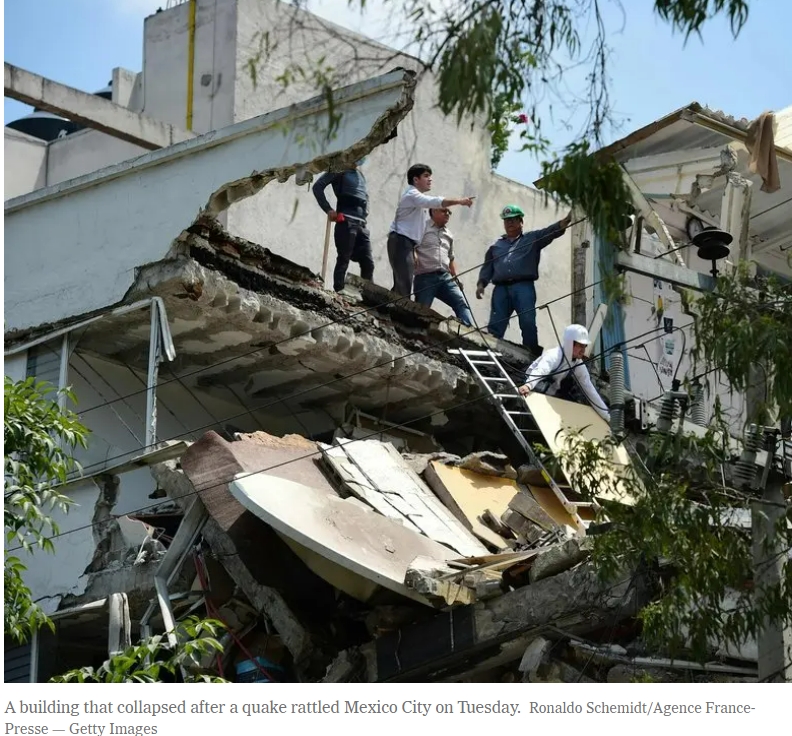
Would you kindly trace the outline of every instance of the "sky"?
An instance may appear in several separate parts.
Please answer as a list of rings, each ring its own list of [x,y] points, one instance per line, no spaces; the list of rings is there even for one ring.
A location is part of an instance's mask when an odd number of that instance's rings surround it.
[[[765,110],[776,110],[792,105],[792,77],[787,38],[792,25],[792,0],[751,0],[749,21],[735,41],[726,20],[714,20],[703,30],[703,38],[693,37],[686,41],[652,13],[652,0],[600,0],[609,32],[608,41],[611,48],[611,94],[616,117],[621,127],[608,137],[616,139],[694,101],[735,116],[752,119]],[[168,4],[168,0],[5,0],[5,61],[66,84],[92,92],[107,86],[113,67],[119,66],[138,71],[142,68],[143,18]],[[312,11],[388,43],[377,0],[367,0],[371,11],[363,16],[347,7],[347,0],[308,0]],[[579,132],[583,121],[581,116],[557,109],[554,116],[544,107],[543,130],[554,143],[565,144]],[[512,150],[505,156],[498,171],[505,176],[528,184],[535,180],[540,166],[531,155]],[[22,116],[31,109],[6,98],[4,111],[5,123]],[[581,74],[570,74],[564,83],[574,92],[580,88]]]

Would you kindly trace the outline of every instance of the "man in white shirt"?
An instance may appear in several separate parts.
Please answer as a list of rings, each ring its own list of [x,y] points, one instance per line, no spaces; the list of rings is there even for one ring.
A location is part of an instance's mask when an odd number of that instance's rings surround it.
[[[435,298],[451,307],[459,321],[469,327],[473,325],[472,315],[456,277],[454,249],[454,238],[447,226],[451,213],[449,208],[429,209],[430,220],[426,225],[423,237],[414,251],[415,257],[414,279],[415,301],[430,308]]]
[[[581,403],[588,403],[605,421],[610,422],[609,411],[593,384],[589,373],[583,361],[586,349],[590,342],[587,329],[583,325],[573,324],[566,327],[563,337],[563,345],[545,351],[542,356],[534,361],[526,371],[526,383],[518,388],[521,394],[526,395],[534,391]]]
[[[395,217],[391,225],[387,243],[388,257],[394,276],[393,291],[402,296],[408,297],[412,292],[414,265],[413,251],[423,237],[426,221],[425,210],[460,205],[470,207],[474,197],[446,198],[425,194],[432,188],[432,169],[426,164],[413,164],[407,172],[408,187],[403,193],[396,211]]]

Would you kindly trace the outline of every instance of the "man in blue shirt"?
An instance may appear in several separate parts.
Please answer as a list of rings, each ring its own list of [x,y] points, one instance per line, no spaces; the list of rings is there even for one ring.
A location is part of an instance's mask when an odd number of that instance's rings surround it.
[[[365,177],[359,167],[365,161],[361,159],[352,169],[337,173],[325,173],[317,179],[312,188],[313,193],[320,207],[335,224],[334,231],[334,239],[337,252],[337,259],[333,274],[333,287],[336,292],[343,290],[346,274],[350,261],[359,263],[362,279],[373,280],[374,266],[369,230],[367,229],[368,197]],[[325,195],[325,189],[331,185],[336,198],[336,207],[332,208]]]
[[[488,332],[499,338],[504,336],[511,316],[516,310],[521,330],[523,343],[534,355],[540,352],[535,315],[536,299],[535,282],[537,278],[541,250],[563,234],[571,222],[571,212],[562,220],[544,229],[523,233],[524,213],[519,206],[509,205],[502,210],[500,217],[504,221],[505,233],[487,251],[484,264],[480,271],[476,293],[478,299],[482,298],[486,287],[490,282],[494,283]]]

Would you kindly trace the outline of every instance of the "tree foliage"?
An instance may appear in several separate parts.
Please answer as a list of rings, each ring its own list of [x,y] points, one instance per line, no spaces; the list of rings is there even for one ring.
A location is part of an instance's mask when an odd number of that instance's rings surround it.
[[[758,368],[762,382],[767,384],[767,391],[756,411],[756,419],[766,421],[774,407],[783,418],[792,416],[792,339],[792,288],[775,277],[753,277],[748,264],[742,264],[735,274],[719,277],[716,290],[703,295],[694,303],[696,339],[693,359],[707,365],[717,366],[734,391],[747,393],[754,385]]]
[[[792,564],[785,564],[779,581],[756,593],[756,539],[752,524],[760,494],[746,485],[735,471],[734,458],[741,446],[730,438],[730,428],[716,403],[714,415],[702,438],[676,431],[671,434],[649,434],[633,454],[633,464],[621,469],[617,484],[611,474],[613,440],[597,443],[574,436],[566,450],[572,485],[589,497],[601,496],[604,489],[628,502],[609,505],[603,510],[609,525],[607,532],[595,538],[594,557],[602,576],[608,578],[624,565],[635,568],[648,564],[655,570],[656,598],[641,614],[645,636],[651,644],[673,654],[684,648],[703,661],[710,657],[716,641],[736,648],[758,633],[767,620],[792,625]],[[769,381],[768,404],[772,404],[788,416],[792,401],[789,367],[792,363],[792,291],[776,280],[751,278],[747,269],[741,268],[731,275],[719,278],[715,291],[701,296],[693,305],[697,340],[694,356],[700,367],[720,369],[736,392],[749,389],[754,364],[760,364]],[[763,557],[772,559],[788,554],[792,541],[789,529],[790,513],[788,505],[760,549]]]
[[[166,677],[187,682],[227,682],[223,677],[205,674],[201,663],[207,656],[222,652],[223,648],[216,637],[224,627],[221,622],[211,619],[200,619],[196,617],[190,617],[179,623],[174,632],[177,644],[172,645],[166,634],[151,636],[108,659],[99,668],[87,667],[72,670],[49,681],[57,683],[72,682],[83,683],[90,682],[113,683],[129,682],[144,683],[160,682]]]
[[[432,0],[380,0],[376,9],[387,14],[389,34],[383,40],[418,58],[423,71],[435,75],[439,109],[461,122],[466,116],[486,120],[492,135],[491,162],[496,166],[508,146],[506,122],[512,110],[523,110],[532,122],[518,133],[522,149],[536,154],[543,162],[543,189],[566,205],[575,205],[590,219],[597,233],[609,239],[623,231],[622,222],[630,201],[620,168],[609,160],[590,156],[590,152],[602,146],[615,121],[609,93],[610,58],[609,35],[621,29],[609,27],[603,8],[610,3],[622,11],[625,27],[629,30],[629,6],[614,0],[462,0],[439,3]],[[311,0],[292,0],[295,11],[289,30],[289,45],[304,30],[307,34],[305,53],[294,54],[280,82],[285,88],[296,78],[317,80],[314,92],[327,94],[327,78],[342,79],[368,68],[372,74],[379,64],[347,40],[332,52],[314,49],[317,28],[298,13],[313,6]],[[686,38],[701,31],[707,22],[718,16],[727,17],[736,36],[748,19],[749,0],[641,0],[651,3],[657,16]],[[574,141],[555,150],[543,130],[542,109],[560,107],[565,118],[583,109],[585,121]],[[270,34],[248,65],[253,80],[278,46]],[[565,77],[582,69],[586,88],[572,93]],[[348,0],[348,4],[366,14],[376,5],[368,0]],[[340,66],[335,75],[327,71],[331,61]],[[323,32],[338,33],[325,25]]]
[[[52,536],[58,533],[58,527],[51,517],[55,512],[66,513],[72,501],[56,488],[80,467],[71,454],[76,447],[85,447],[88,431],[73,412],[62,409],[58,402],[58,395],[74,400],[68,390],[56,395],[51,385],[31,378],[16,382],[5,376],[4,395],[4,526],[7,545],[31,553],[36,549],[53,552]],[[25,567],[19,557],[6,554],[4,568],[4,634],[21,643],[25,641],[33,630],[50,621],[33,601],[22,577]]]

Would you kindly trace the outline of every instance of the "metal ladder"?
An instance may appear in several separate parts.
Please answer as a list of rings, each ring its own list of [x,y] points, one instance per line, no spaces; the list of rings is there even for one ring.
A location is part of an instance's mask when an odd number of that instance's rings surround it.
[[[460,355],[470,367],[480,384],[489,396],[496,409],[515,437],[531,462],[540,472],[543,478],[572,519],[578,536],[584,536],[588,522],[580,518],[579,508],[596,508],[596,503],[570,500],[547,470],[533,449],[529,436],[543,436],[524,398],[498,359],[502,355],[489,350],[448,349],[449,354]],[[527,421],[531,426],[527,428],[518,426],[517,420]],[[496,375],[483,375],[485,370]]]

